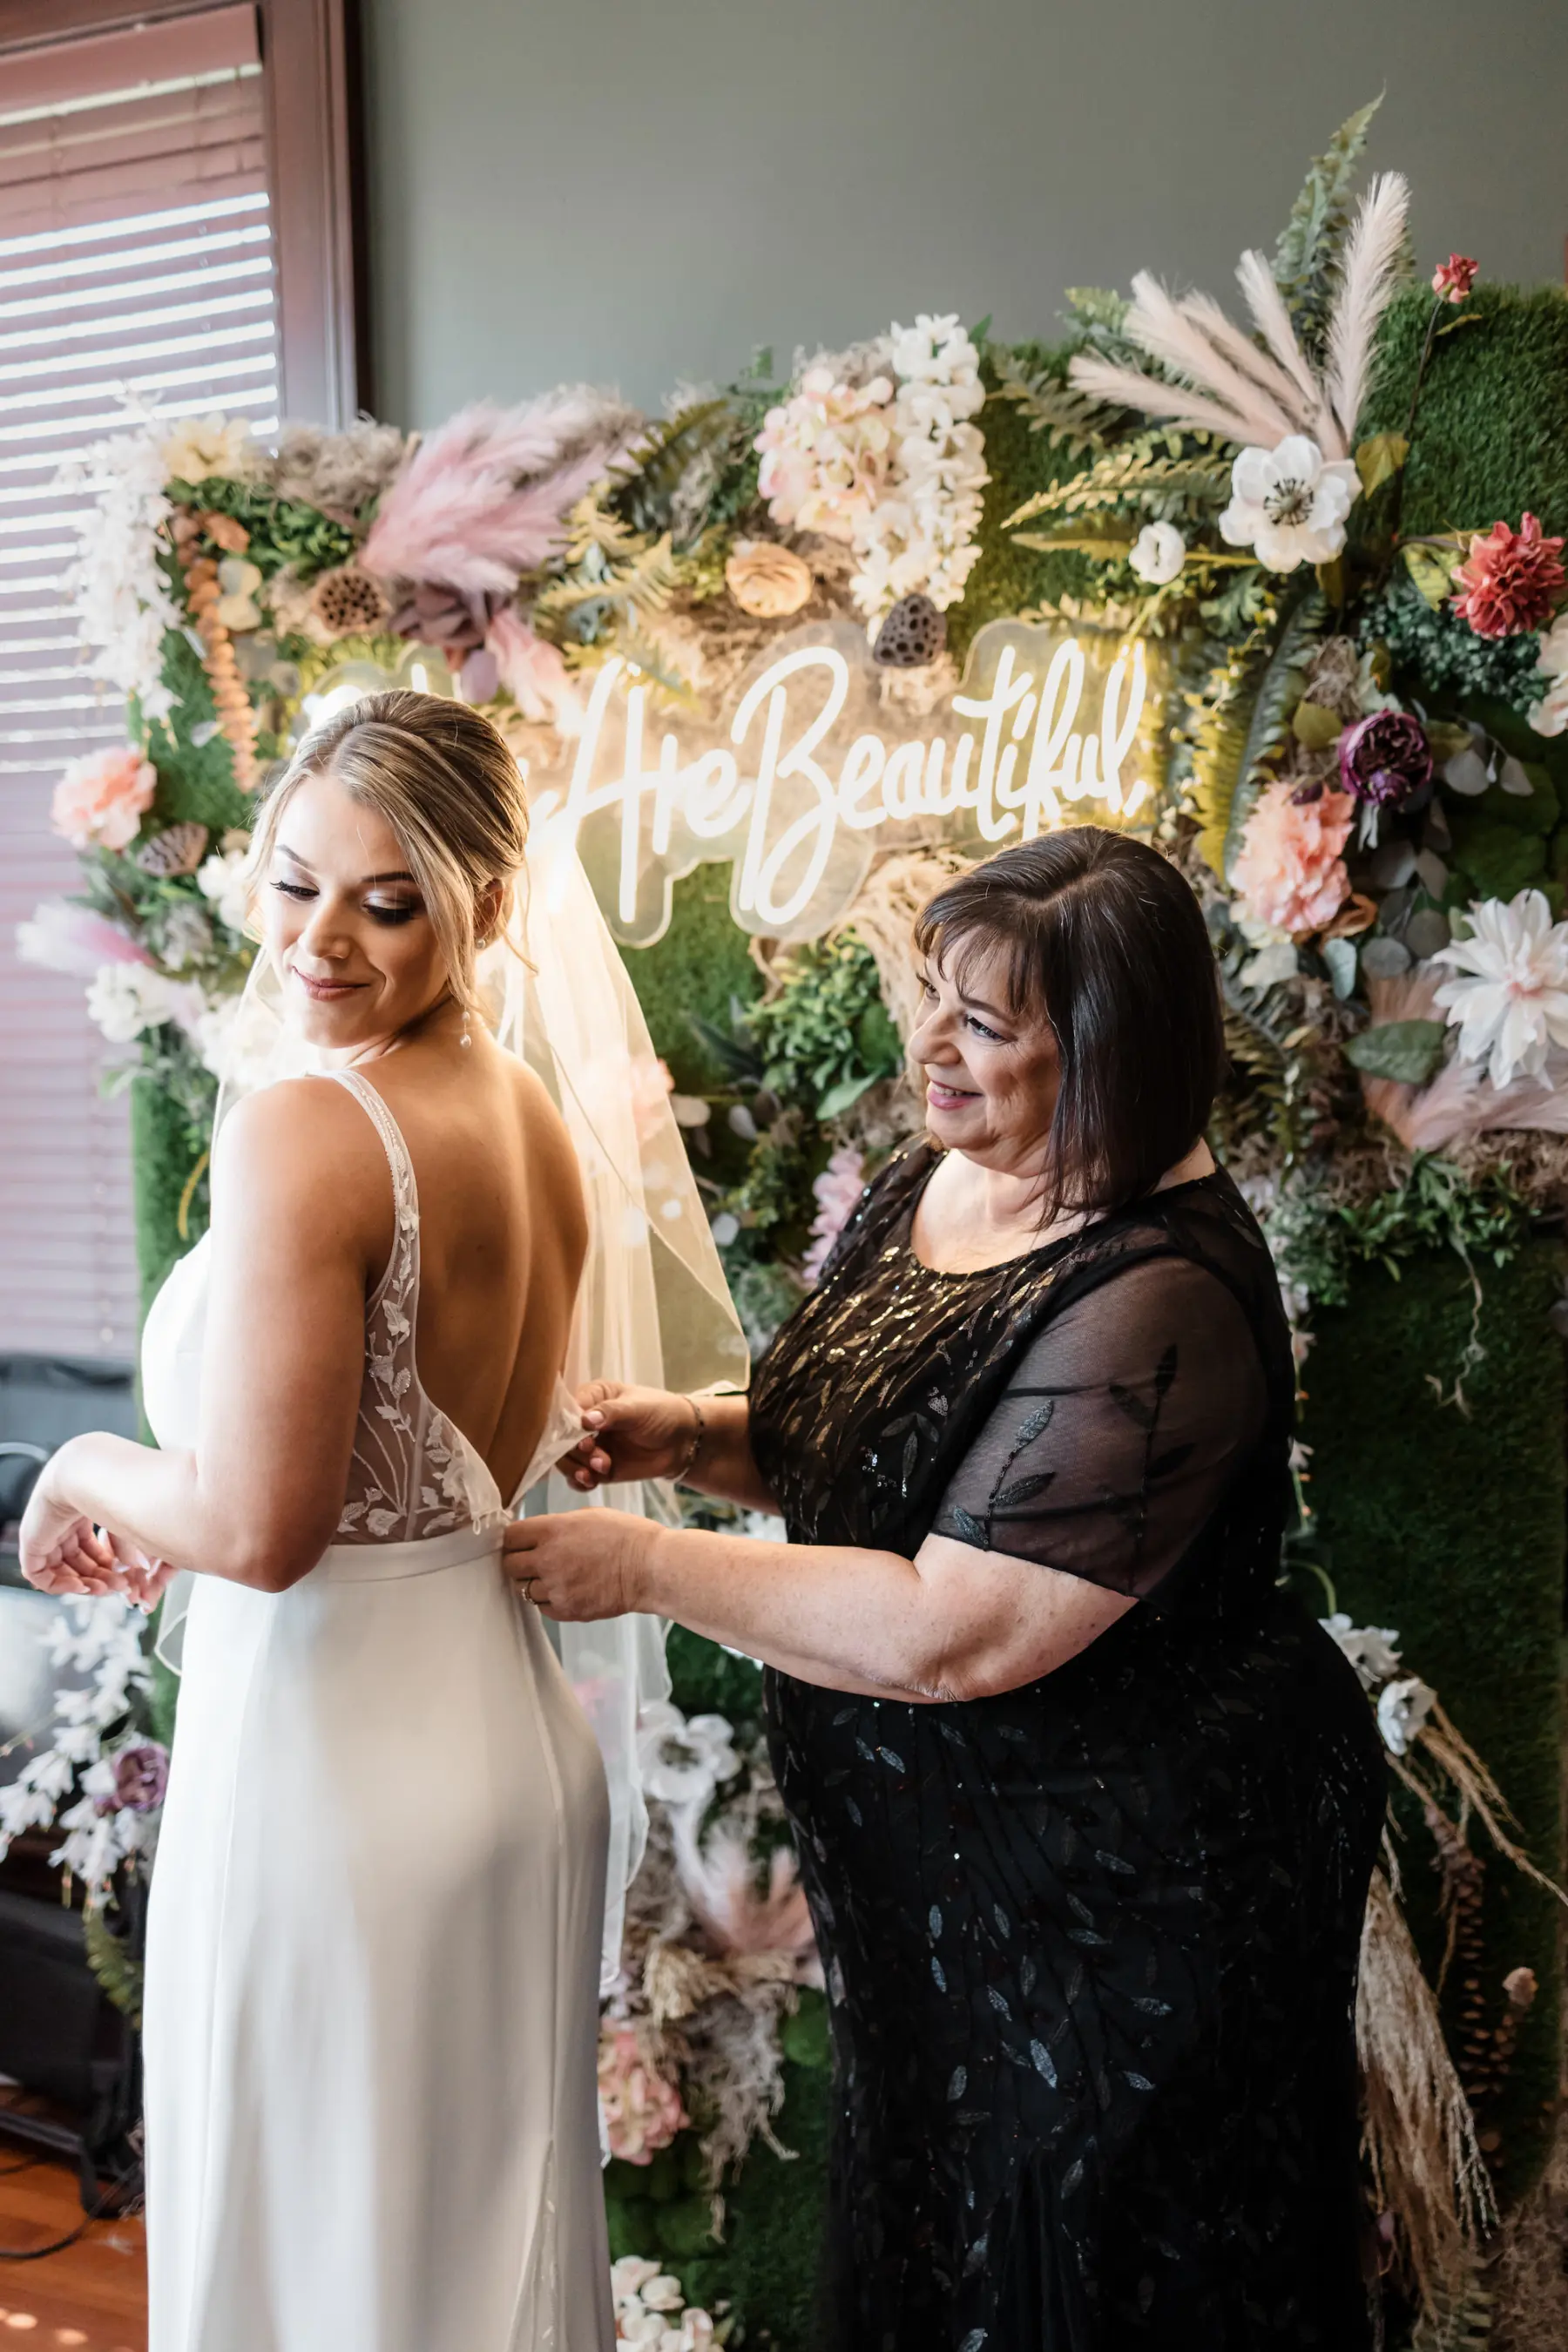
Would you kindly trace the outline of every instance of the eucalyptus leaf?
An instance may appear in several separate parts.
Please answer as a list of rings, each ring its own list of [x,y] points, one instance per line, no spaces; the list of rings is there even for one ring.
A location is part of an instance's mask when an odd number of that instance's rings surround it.
[[[847,1108],[876,1082],[876,1072],[842,1079],[824,1092],[816,1107],[817,1118],[825,1121],[837,1116]]]
[[[1346,1001],[1353,992],[1357,975],[1357,953],[1353,940],[1345,937],[1337,937],[1324,941],[1321,950],[1323,961],[1328,970],[1334,996],[1341,1001]]]
[[[1345,1044],[1346,1059],[1368,1075],[1414,1086],[1425,1085],[1442,1058],[1445,1024],[1435,1020],[1411,1019],[1374,1025]]]

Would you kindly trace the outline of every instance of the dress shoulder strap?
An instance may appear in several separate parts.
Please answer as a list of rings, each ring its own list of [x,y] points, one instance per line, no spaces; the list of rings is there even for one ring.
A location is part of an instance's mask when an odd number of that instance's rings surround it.
[[[385,1270],[371,1301],[372,1313],[389,1294],[403,1307],[407,1290],[417,1285],[419,1270],[419,1211],[417,1189],[411,1158],[403,1133],[380,1092],[356,1070],[345,1069],[320,1073],[343,1087],[361,1105],[375,1128],[387,1156],[394,1193],[395,1224],[393,1246]]]

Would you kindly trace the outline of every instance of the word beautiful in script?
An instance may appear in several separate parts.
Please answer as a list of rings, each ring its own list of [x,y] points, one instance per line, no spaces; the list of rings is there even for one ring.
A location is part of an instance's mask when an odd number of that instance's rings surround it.
[[[617,911],[623,926],[635,920],[643,865],[669,856],[680,827],[706,856],[731,855],[738,864],[734,911],[751,929],[785,930],[800,918],[821,883],[840,829],[866,835],[886,824],[973,814],[973,827],[986,842],[1031,837],[1063,822],[1063,803],[1093,798],[1123,821],[1135,814],[1149,786],[1122,773],[1142,719],[1148,684],[1142,644],[1121,647],[1103,681],[1098,732],[1079,731],[1087,659],[1078,638],[1057,641],[1042,679],[1017,663],[1015,642],[1001,644],[987,692],[955,694],[951,709],[971,727],[893,741],[869,729],[843,744],[839,724],[851,691],[851,663],[837,644],[807,644],[781,654],[742,694],[729,730],[729,741],[686,759],[675,731],[663,732],[653,765],[647,761],[647,687],[616,656],[598,670],[566,792],[540,795],[535,818],[575,835],[586,821],[610,810],[621,820]],[[624,746],[617,773],[599,775],[611,704],[625,676]]]

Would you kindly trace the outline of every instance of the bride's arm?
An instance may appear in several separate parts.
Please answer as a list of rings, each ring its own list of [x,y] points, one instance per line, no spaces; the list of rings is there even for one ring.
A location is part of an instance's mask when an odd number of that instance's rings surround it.
[[[362,1383],[367,1266],[385,1256],[391,1204],[379,1143],[363,1114],[340,1087],[303,1079],[278,1086],[237,1106],[226,1120],[215,1156],[211,1261],[198,1439],[194,1451],[156,1451],[104,1433],[72,1439],[51,1458],[37,1484],[22,1531],[24,1570],[36,1569],[84,1522],[97,1523],[152,1558],[267,1591],[282,1591],[306,1574],[332,1539],[346,1486]]]

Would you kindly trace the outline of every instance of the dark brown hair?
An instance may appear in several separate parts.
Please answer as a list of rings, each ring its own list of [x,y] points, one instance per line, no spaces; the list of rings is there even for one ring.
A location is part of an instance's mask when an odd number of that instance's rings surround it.
[[[1104,828],[1080,825],[1014,845],[958,877],[931,899],[915,923],[916,950],[962,983],[964,964],[1001,949],[1008,1012],[1048,1019],[1060,1057],[1060,1084],[1050,1130],[1044,1220],[1072,1211],[1100,1213],[1147,1195],[1203,1135],[1225,1068],[1224,1033],[1214,957],[1199,903],[1179,870],[1151,845]]]

